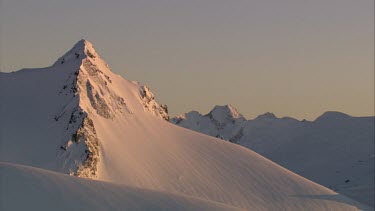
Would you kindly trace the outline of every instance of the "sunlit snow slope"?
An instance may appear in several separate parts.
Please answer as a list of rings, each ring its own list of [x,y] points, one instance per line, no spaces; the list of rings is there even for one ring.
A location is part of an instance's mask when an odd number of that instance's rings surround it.
[[[203,206],[226,208],[223,204],[249,210],[346,210],[369,209],[360,204],[295,174],[243,147],[182,128],[169,123],[166,106],[157,104],[148,88],[136,82],[128,81],[113,73],[88,41],[82,40],[50,68],[22,70],[14,73],[0,74],[1,90],[1,142],[0,161],[36,167],[67,174],[150,190],[142,192],[132,188],[116,189],[114,203],[119,206],[141,209],[149,209],[136,201],[132,204],[119,204],[115,201],[120,198],[120,192],[125,191],[123,198],[128,194],[143,196],[152,202],[157,197],[166,198],[171,193],[173,206],[181,206],[180,208],[193,209]],[[63,187],[55,183],[67,184],[67,189],[62,190],[62,195],[69,194],[74,188],[85,193],[88,188],[94,192],[111,191],[112,186],[69,177],[10,164],[3,164],[4,171],[21,181],[25,180],[42,183],[43,178],[50,182],[44,187],[51,191],[60,191]],[[83,205],[92,206],[92,201],[83,200]],[[181,198],[180,195],[190,196],[201,200]],[[29,189],[21,187],[19,191],[28,193]],[[76,203],[65,198],[66,203]],[[106,203],[110,206],[112,198]],[[161,194],[152,191],[167,193]],[[157,207],[163,205],[153,204]]]

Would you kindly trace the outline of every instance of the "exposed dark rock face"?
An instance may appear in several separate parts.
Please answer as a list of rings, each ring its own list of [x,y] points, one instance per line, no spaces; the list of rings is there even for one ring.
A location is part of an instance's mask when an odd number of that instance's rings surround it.
[[[109,107],[106,102],[93,87],[90,82],[89,79],[86,83],[87,96],[88,96],[92,107],[96,110],[97,114],[98,114],[103,117],[108,119],[112,118],[113,115]]]
[[[78,79],[80,86],[82,86],[82,89],[86,89],[87,93],[86,93],[94,110],[101,116],[108,119],[113,119],[117,112],[122,112],[122,108],[126,108],[126,104],[123,98],[117,95],[108,85],[108,84],[112,83],[110,77],[105,74],[94,64],[87,57],[83,62],[83,69]]]
[[[143,102],[143,105],[145,109],[167,121],[169,121],[168,109],[166,105],[159,105],[155,100],[154,95],[150,90],[148,87],[143,85],[143,86],[140,87],[140,97]]]
[[[92,120],[88,117],[86,117],[83,122],[82,126],[79,129],[76,134],[76,140],[79,144],[79,142],[84,141],[87,148],[84,152],[85,152],[86,156],[84,159],[83,163],[78,167],[77,172],[74,173],[75,176],[83,177],[88,178],[95,178],[97,175],[97,165],[99,161],[100,153],[100,142],[98,138],[97,137],[96,131]]]

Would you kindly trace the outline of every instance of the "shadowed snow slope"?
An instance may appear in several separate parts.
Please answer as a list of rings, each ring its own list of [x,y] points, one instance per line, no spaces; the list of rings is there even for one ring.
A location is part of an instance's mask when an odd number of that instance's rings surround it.
[[[375,117],[354,117],[338,112],[327,112],[312,122],[308,121],[299,121],[290,117],[278,118],[273,113],[267,113],[259,116],[253,120],[233,121],[229,119],[219,125],[216,120],[212,118],[210,114],[202,115],[195,111],[193,111],[170,120],[176,124],[209,135],[222,138],[246,147],[264,156],[296,173],[325,186],[335,191],[346,195],[361,202],[374,206],[374,165],[374,139]],[[228,115],[227,111],[223,110],[221,115]],[[217,105],[212,111],[217,110]]]
[[[0,210],[94,210],[240,210],[227,205],[185,196],[159,192],[120,185],[68,176],[63,174],[31,167],[0,162],[1,181]]]
[[[203,206],[217,206],[213,203],[205,204],[192,200],[178,198],[175,194],[182,194],[203,200],[251,210],[353,210],[364,207],[360,204],[295,174],[243,147],[182,128],[169,123],[166,107],[155,102],[154,97],[148,88],[136,82],[127,81],[109,70],[108,66],[97,54],[90,43],[82,40],[50,68],[24,70],[7,74],[0,74],[2,107],[1,112],[1,146],[0,161],[31,166],[73,175],[172,194],[175,204],[188,209]],[[99,183],[59,176],[52,177],[83,185],[77,185],[77,192],[87,188],[100,193]],[[134,190],[137,197],[145,193],[145,198],[166,197],[167,195]],[[137,209],[148,209],[140,202],[127,205],[130,209],[138,204]],[[4,171],[20,172],[24,170],[7,166]],[[50,182],[47,187],[58,185],[50,191],[63,188],[54,182]],[[39,174],[33,178],[39,182],[45,173]],[[125,188],[128,194],[134,192],[129,188]],[[241,116],[237,115],[234,121],[241,120]],[[234,114],[234,109],[225,109]],[[20,181],[26,176],[19,175]],[[68,184],[69,191],[74,187]]]

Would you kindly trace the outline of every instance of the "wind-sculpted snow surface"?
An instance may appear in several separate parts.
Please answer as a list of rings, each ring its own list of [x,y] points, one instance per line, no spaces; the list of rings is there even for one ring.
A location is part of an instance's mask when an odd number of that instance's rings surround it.
[[[41,170],[26,170],[22,167],[6,166],[4,170],[8,176],[2,178],[2,183],[12,184],[2,191],[15,190],[12,194],[20,193],[21,201],[26,202],[28,195],[32,195],[37,202],[29,205],[30,209],[44,208],[39,196],[45,193],[62,193],[50,196],[51,201],[46,202],[46,209],[56,203],[59,207],[64,202],[68,208],[78,208],[146,210],[153,209],[180,209],[195,210],[239,208],[249,210],[346,210],[367,209],[363,205],[299,176],[281,167],[246,148],[182,128],[169,123],[166,106],[157,104],[152,93],[145,87],[136,82],[128,81],[110,71],[107,65],[94,50],[91,43],[82,40],[50,68],[24,70],[13,73],[0,74],[1,90],[1,146],[0,161],[36,167],[54,171],[109,182],[102,183],[56,174],[46,173]],[[229,117],[212,112],[212,116],[216,118],[218,126],[225,127],[224,121]],[[236,124],[245,120],[238,114],[231,124]],[[7,211],[22,205],[5,203]],[[40,184],[43,188],[35,190],[27,184]],[[5,198],[7,202],[13,200],[10,195]],[[136,188],[119,188],[124,185],[131,186]],[[234,109],[227,109],[231,114],[235,114]],[[171,201],[161,205],[170,196]],[[8,175],[17,179],[9,180]],[[43,178],[50,182],[43,183]],[[141,191],[137,187],[149,191]]]
[[[374,174],[375,168],[374,141],[375,117],[353,117],[337,112],[327,112],[312,122],[306,120],[302,121],[287,117],[277,118],[273,113],[267,113],[259,116],[253,120],[247,120],[235,121],[240,114],[228,112],[235,109],[231,106],[216,106],[208,115],[202,115],[195,111],[173,118],[171,122],[180,126],[236,143],[255,151],[292,171],[340,193],[344,194],[364,203],[374,206]],[[218,128],[217,120],[209,114],[216,112],[218,116],[227,116]]]

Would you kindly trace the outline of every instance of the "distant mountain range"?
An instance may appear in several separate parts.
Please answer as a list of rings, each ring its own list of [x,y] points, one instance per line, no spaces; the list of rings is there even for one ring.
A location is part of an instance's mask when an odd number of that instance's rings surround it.
[[[375,164],[374,143],[375,117],[354,117],[338,112],[326,112],[314,121],[301,121],[288,117],[279,118],[271,113],[266,113],[248,121],[231,105],[215,106],[208,114],[203,115],[195,110],[171,119],[172,123],[189,129],[232,142],[252,150],[266,157],[284,167],[298,174],[338,192],[374,207],[374,170]]]

